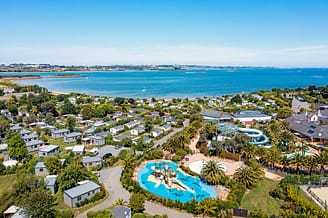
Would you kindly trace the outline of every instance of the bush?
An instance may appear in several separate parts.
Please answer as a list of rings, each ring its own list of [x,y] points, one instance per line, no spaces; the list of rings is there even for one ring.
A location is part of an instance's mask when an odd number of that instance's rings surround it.
[[[225,150],[222,150],[220,154],[221,159],[222,158],[225,158],[233,160],[238,161],[240,156],[239,154],[234,154],[229,152]]]
[[[55,218],[73,218],[74,216],[73,212],[70,210],[65,210],[61,211],[56,211],[55,216]]]
[[[87,218],[110,218],[112,217],[110,211],[104,210],[100,211],[89,211],[87,214]]]

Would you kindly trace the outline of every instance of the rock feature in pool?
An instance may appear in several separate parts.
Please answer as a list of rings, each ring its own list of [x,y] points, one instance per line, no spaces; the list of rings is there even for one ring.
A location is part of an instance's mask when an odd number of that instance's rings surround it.
[[[180,169],[178,167],[174,162],[166,161],[161,161],[157,162],[149,162],[144,165],[138,172],[137,179],[141,187],[146,190],[156,195],[173,200],[179,201],[184,203],[195,199],[199,202],[206,198],[216,198],[217,194],[214,188],[206,183],[202,182],[200,178],[194,177],[187,174]]]

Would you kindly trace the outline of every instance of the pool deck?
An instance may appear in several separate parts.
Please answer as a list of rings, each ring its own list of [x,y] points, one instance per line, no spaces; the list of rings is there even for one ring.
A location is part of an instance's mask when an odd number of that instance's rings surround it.
[[[235,173],[237,169],[245,165],[244,164],[242,161],[235,161],[227,159],[224,159],[216,157],[210,157],[206,156],[201,153],[197,153],[190,156],[188,161],[185,160],[184,162],[184,166],[187,167],[193,162],[198,161],[205,161],[213,160],[218,162],[222,164],[226,167],[227,171],[224,173],[228,176],[232,176]]]

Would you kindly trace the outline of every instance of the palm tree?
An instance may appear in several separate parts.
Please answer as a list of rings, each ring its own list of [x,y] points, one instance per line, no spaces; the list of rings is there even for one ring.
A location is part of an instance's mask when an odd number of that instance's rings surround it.
[[[213,141],[211,142],[212,152],[215,156],[216,155],[220,154],[223,148],[223,142],[219,141]]]
[[[177,135],[177,136],[173,138],[175,143],[177,144],[175,145],[179,148],[184,148],[185,144],[191,143],[190,142],[190,138],[185,134],[181,134]]]
[[[291,161],[292,165],[294,165],[294,166],[296,169],[298,175],[301,167],[302,168],[304,165],[304,156],[299,153],[296,153]]]
[[[223,169],[216,161],[210,160],[203,167],[201,173],[201,178],[208,182],[208,183],[213,185],[218,184],[221,178],[225,176]]]
[[[217,206],[216,205],[215,200],[208,198],[207,198],[202,201],[203,202],[197,205],[197,209],[203,214],[203,217],[211,215],[214,215],[216,211]]]
[[[234,175],[234,180],[239,183],[243,185],[248,189],[252,187],[257,183],[260,178],[259,179],[257,174],[256,176],[255,170],[251,167],[245,167],[243,168],[239,168],[237,169],[235,174]]]
[[[247,146],[246,145],[244,149],[243,147],[243,152],[245,155],[247,159],[252,158],[254,158],[257,152],[257,146],[253,144],[250,144],[250,142]]]
[[[320,166],[320,174],[323,174],[325,167],[326,164],[327,166],[328,162],[328,153],[327,151],[324,151],[320,152],[321,153],[315,155],[315,157],[319,166]]]
[[[288,166],[288,172],[289,170],[289,166],[291,162],[291,160],[285,155],[283,155],[280,161],[280,163],[283,167],[283,172]]]
[[[175,153],[176,149],[175,145],[172,138],[170,138],[167,142],[162,145],[162,148],[166,151],[170,152],[171,153]]]
[[[305,162],[305,164],[308,169],[308,174],[311,175],[312,175],[312,171],[315,169],[317,169],[318,165],[317,159],[313,156],[308,156],[310,157],[306,157]]]
[[[122,199],[124,198],[120,198],[116,200],[114,204],[116,206],[122,205],[123,206],[127,206],[128,204],[129,203],[124,200]]]

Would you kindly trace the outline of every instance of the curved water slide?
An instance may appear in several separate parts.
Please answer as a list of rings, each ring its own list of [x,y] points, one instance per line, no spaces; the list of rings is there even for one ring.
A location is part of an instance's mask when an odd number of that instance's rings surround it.
[[[256,145],[264,145],[268,143],[269,141],[268,137],[266,135],[265,136],[261,130],[260,130],[249,128],[238,128],[238,131],[246,134],[251,139],[250,143]]]

